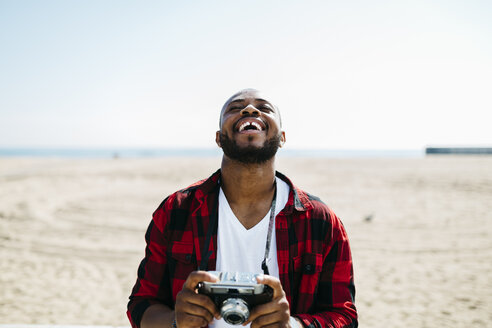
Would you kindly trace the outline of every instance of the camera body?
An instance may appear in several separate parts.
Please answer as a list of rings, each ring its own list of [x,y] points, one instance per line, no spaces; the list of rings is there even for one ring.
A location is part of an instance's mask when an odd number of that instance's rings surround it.
[[[273,297],[273,289],[267,285],[257,283],[256,278],[260,274],[241,272],[228,272],[210,271],[208,272],[218,277],[219,281],[214,283],[208,282],[201,282],[198,287],[198,292],[210,297],[220,311],[221,316],[228,324],[237,325],[244,323],[249,318],[250,310],[257,305],[269,302]]]

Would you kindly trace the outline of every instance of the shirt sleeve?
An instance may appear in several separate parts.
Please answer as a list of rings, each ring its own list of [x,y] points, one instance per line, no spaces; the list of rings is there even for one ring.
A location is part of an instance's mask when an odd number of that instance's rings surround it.
[[[170,207],[172,203],[172,196],[165,199],[154,213],[145,235],[146,244],[145,255],[139,266],[137,274],[137,280],[130,295],[127,310],[127,315],[133,328],[139,328],[142,317],[146,309],[153,304],[161,303],[173,308],[171,289],[171,284],[167,267],[167,239],[165,231],[170,215]]]
[[[332,225],[331,233],[328,233],[328,247],[323,261],[322,270],[320,274],[317,292],[314,297],[314,309],[313,314],[295,314],[303,323],[307,327],[357,328],[358,324],[356,308],[354,304],[355,293],[353,267],[348,237],[341,221],[331,212],[330,214]]]

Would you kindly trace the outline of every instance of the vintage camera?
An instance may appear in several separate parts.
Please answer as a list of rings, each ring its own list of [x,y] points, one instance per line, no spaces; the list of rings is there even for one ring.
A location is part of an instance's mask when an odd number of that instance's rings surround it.
[[[248,320],[250,314],[250,310],[256,305],[267,303],[273,298],[273,290],[270,286],[257,283],[256,278],[259,274],[239,272],[228,272],[210,271],[208,272],[218,277],[220,281],[215,283],[207,282],[201,282],[198,287],[198,293],[206,295],[210,297],[220,311],[220,314],[228,324],[238,325],[243,323]]]

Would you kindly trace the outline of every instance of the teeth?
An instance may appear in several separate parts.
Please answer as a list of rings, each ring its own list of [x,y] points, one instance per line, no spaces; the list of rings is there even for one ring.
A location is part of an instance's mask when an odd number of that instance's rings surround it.
[[[255,127],[256,127],[257,130],[261,131],[262,129],[260,125],[256,122],[244,122],[244,123],[240,125],[239,130],[239,132],[243,131],[246,127],[251,125]]]
[[[250,124],[249,122],[246,122],[242,124],[241,125],[239,128],[239,130],[240,132],[244,130],[244,128]]]

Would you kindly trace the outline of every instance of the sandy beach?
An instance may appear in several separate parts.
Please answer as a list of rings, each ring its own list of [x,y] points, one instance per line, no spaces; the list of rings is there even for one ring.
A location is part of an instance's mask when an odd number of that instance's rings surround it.
[[[296,185],[318,196],[334,210],[344,223],[348,231],[355,265],[356,297],[360,327],[492,327],[492,157],[438,157],[390,159],[322,159],[278,158],[276,168],[291,178]],[[1,158],[0,166],[0,324],[69,324],[129,326],[125,313],[128,296],[135,281],[137,267],[144,254],[144,234],[153,211],[167,195],[196,181],[207,177],[219,167],[221,158],[100,159]]]

